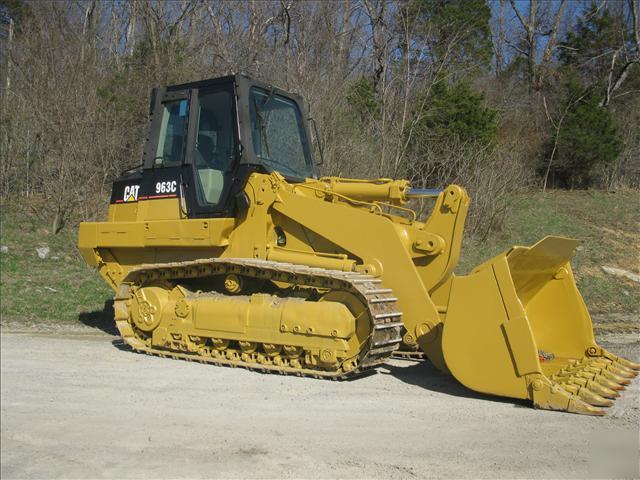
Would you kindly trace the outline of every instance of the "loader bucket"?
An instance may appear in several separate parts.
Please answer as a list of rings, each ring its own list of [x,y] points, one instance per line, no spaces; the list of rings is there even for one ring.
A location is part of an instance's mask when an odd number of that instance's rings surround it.
[[[569,261],[580,241],[549,236],[531,247],[515,247],[482,264],[466,276],[454,277],[442,335],[442,348],[447,367],[458,380],[470,389],[494,395],[532,400],[535,407],[595,415],[605,414],[601,407],[610,406],[612,401],[637,373],[640,365],[617,357],[599,346],[595,341],[591,319],[583,300],[577,289]]]

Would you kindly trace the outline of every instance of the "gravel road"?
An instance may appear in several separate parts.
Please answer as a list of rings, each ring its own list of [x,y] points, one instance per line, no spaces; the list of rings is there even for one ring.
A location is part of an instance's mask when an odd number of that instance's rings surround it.
[[[394,361],[373,375],[345,383],[264,374],[145,356],[126,350],[115,336],[93,329],[64,332],[13,332],[3,329],[1,339],[1,478],[182,478],[186,477],[263,478],[411,478],[438,477],[533,478],[639,477],[639,378],[626,390],[606,417],[598,418],[535,410],[522,403],[474,394],[424,362]],[[636,335],[609,335],[602,343],[614,351],[639,361],[640,344]]]

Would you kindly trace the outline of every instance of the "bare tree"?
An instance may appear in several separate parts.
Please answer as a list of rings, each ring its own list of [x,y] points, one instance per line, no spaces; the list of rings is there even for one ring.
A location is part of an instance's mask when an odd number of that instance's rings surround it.
[[[539,0],[528,0],[528,12],[526,16],[521,12],[515,0],[509,0],[512,8],[523,30],[523,34],[519,42],[511,42],[510,44],[515,50],[526,58],[530,88],[535,91],[540,91],[547,76],[548,69],[552,59],[553,52],[557,45],[558,35],[566,5],[566,0],[560,0],[554,15],[550,11],[551,2],[543,2],[544,10],[542,9]],[[540,61],[539,40],[541,36],[547,37],[544,49]]]
[[[4,36],[0,36],[3,70],[0,118],[0,196],[23,195],[36,203],[54,232],[70,221],[102,215],[112,180],[124,169],[138,163],[147,127],[148,91],[154,86],[186,82],[240,71],[305,96],[310,114],[317,121],[326,159],[323,174],[369,177],[406,176],[426,185],[452,181],[465,182],[473,192],[485,189],[501,192],[495,208],[477,198],[477,232],[483,231],[482,216],[495,225],[508,202],[501,200],[526,181],[523,166],[540,156],[541,141],[549,131],[558,137],[563,124],[563,111],[553,107],[556,96],[553,82],[558,44],[577,16],[575,4],[561,0],[556,2],[501,0],[493,10],[495,73],[480,69],[465,53],[470,25],[437,24],[431,14],[420,16],[403,1],[363,0],[310,1],[276,0],[181,0],[168,2],[155,0],[42,2],[25,0],[27,14],[6,17]],[[501,114],[500,134],[494,151],[479,145],[417,136],[435,86],[465,78],[488,93],[487,99]],[[602,105],[632,124],[637,109],[631,86],[638,57],[639,0],[624,0],[633,36],[606,56]],[[610,184],[624,174],[633,175],[640,139],[631,126],[625,128],[625,152],[615,170],[604,172]],[[349,99],[355,84],[363,78],[372,84],[375,110],[360,116]],[[523,59],[528,78],[525,86],[512,72],[513,61]],[[627,100],[623,106],[615,100],[623,94]],[[553,169],[553,151],[547,169]]]
[[[599,105],[605,107],[609,105],[613,96],[626,81],[631,70],[634,65],[640,65],[640,0],[628,0],[632,23],[632,38],[631,42],[621,41],[620,45],[611,56],[611,60],[606,82],[605,94]],[[624,34],[620,36],[624,39]]]

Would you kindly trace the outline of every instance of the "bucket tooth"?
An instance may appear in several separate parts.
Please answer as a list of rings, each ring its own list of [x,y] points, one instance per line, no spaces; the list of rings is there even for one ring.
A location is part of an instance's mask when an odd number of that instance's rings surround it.
[[[616,363],[616,360],[614,360],[604,357],[595,357],[597,358],[592,358],[587,360],[587,363],[593,364],[597,364],[601,366],[608,366],[612,365]]]
[[[571,372],[573,377],[583,378],[587,380],[594,380],[598,377],[594,374],[588,372],[582,369]]]
[[[590,404],[594,406],[609,407],[614,404],[613,400],[607,399],[590,390],[586,389],[581,389],[578,395],[581,399]]]
[[[593,406],[604,407],[610,407],[614,404],[614,400],[607,399],[597,394],[587,390],[582,389],[577,395],[585,402]]]
[[[613,364],[608,370],[617,375],[625,377],[631,379],[635,378],[638,374],[638,373],[619,364]]]
[[[640,363],[636,363],[625,359],[623,358],[618,358],[617,360],[619,364],[632,370],[636,371],[640,370]]]
[[[564,384],[564,383],[577,385],[582,386],[586,385],[587,380],[583,378],[575,376],[569,373],[564,371],[560,371],[555,375],[551,377],[552,380],[559,383]]]
[[[640,369],[640,364],[636,363],[620,357],[618,357],[608,352],[604,351],[605,356],[597,358],[597,361],[604,362],[612,365],[625,371],[637,377]]]
[[[628,378],[623,377],[616,374],[612,372],[607,370],[602,370],[601,375],[610,380],[622,385],[629,385],[632,381]]]
[[[567,367],[561,371],[561,375],[576,376],[583,378],[592,379],[595,374],[591,372],[581,365],[580,367]]]
[[[621,395],[618,392],[603,385],[593,380],[586,381],[586,386],[592,391],[606,398],[617,398]]]
[[[587,388],[593,392],[603,397],[608,398],[616,398],[620,395],[615,391],[608,388],[592,380],[589,380],[582,377],[576,376],[570,377],[561,377],[561,383],[567,383],[572,384]]]
[[[583,378],[589,381],[595,382],[611,390],[619,391],[624,390],[624,386],[617,383],[611,380],[606,378],[600,374],[594,373],[586,368],[582,368],[580,369],[576,369],[571,372],[573,377]]]
[[[612,381],[622,385],[626,385],[630,384],[630,380],[626,377],[620,376],[605,368],[600,367],[596,366],[588,366],[584,368],[586,371],[600,375]]]
[[[575,395],[579,395],[579,391],[580,391],[582,387],[572,384],[565,383],[561,383],[556,380],[554,380],[555,383],[559,386],[564,389],[568,392]],[[553,380],[553,376],[552,379]]]
[[[583,414],[597,416],[603,416],[607,413],[603,410],[595,407],[583,401],[579,398],[573,395],[566,410],[571,413]]]
[[[622,365],[615,362],[594,361],[590,364],[597,368],[601,368],[610,372],[614,374],[625,378],[632,379],[637,376],[637,372]]]
[[[576,388],[559,383],[552,377],[551,379],[540,375],[533,375],[529,377],[529,385],[532,393],[531,397],[535,407],[545,409],[561,411],[566,411],[572,413],[601,416],[606,414],[603,410],[591,405],[578,396],[572,393]]]
[[[607,407],[612,406],[614,402],[601,396],[585,387],[580,387],[575,385],[569,384],[561,384],[562,388],[573,394],[578,396],[582,400],[587,403],[594,406]]]
[[[562,386],[571,385],[581,388],[587,389],[594,393],[606,398],[617,398],[619,395],[614,391],[603,386],[592,380],[589,380],[581,376],[570,376],[566,374],[562,376],[557,375],[550,378],[554,381],[557,382]]]
[[[634,370],[617,361],[612,361],[608,359],[604,358],[600,358],[590,363],[591,364],[614,372],[618,372],[621,374],[630,378],[634,378],[638,374]]]
[[[595,375],[593,380],[603,386],[612,390],[619,391],[621,391],[625,389],[625,387],[613,381],[608,379],[601,375]]]

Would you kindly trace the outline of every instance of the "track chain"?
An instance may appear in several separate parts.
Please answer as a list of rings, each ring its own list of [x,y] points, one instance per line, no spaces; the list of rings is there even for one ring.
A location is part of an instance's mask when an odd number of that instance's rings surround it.
[[[420,350],[403,350],[401,349],[394,352],[393,353],[392,357],[403,360],[408,360],[421,361],[426,359],[425,353]]]
[[[402,313],[397,310],[397,300],[390,289],[384,288],[379,279],[355,272],[346,272],[257,259],[237,258],[213,258],[181,262],[150,264],[143,265],[131,271],[119,286],[114,302],[116,324],[124,342],[136,351],[157,356],[214,364],[219,366],[242,367],[256,371],[333,379],[344,379],[357,376],[385,362],[401,344]],[[233,360],[212,357],[190,352],[159,349],[139,337],[131,324],[128,304],[134,287],[156,279],[169,281],[200,276],[223,275],[230,273],[239,274],[256,278],[284,281],[293,285],[329,288],[338,281],[341,290],[346,290],[358,296],[367,306],[373,323],[368,342],[360,352],[358,365],[352,370],[346,372],[341,370],[334,371],[248,362],[239,359]]]

